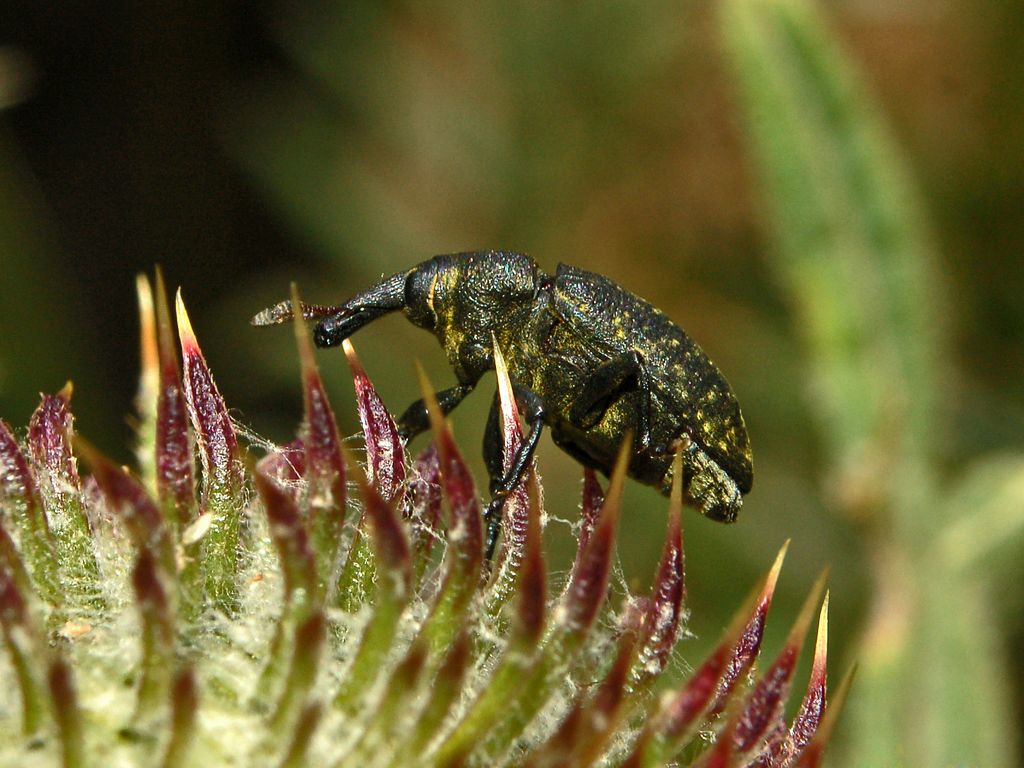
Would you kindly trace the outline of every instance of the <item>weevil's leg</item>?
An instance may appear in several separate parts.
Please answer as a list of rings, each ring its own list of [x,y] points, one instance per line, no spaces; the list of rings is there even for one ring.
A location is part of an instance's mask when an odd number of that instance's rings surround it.
[[[429,413],[424,399],[421,398],[412,403],[400,417],[397,421],[398,431],[403,440],[407,442],[430,427]],[[435,396],[443,414],[447,415],[475,388],[476,382],[468,384],[461,384],[436,392]]]
[[[503,474],[498,482],[492,481],[492,499],[485,513],[485,521],[487,525],[486,554],[488,561],[492,558],[500,529],[502,508],[505,498],[518,485],[535,453],[543,427],[544,410],[541,398],[531,390],[513,384],[513,389],[516,400],[522,410],[522,416],[528,426],[528,430],[512,461],[509,471]]]
[[[503,471],[503,436],[501,426],[500,399],[496,391],[489,412],[483,437],[483,455],[489,478],[489,490],[493,495],[502,479]]]
[[[405,287],[409,272],[402,272],[390,277],[362,292],[336,308],[336,313],[322,319],[314,329],[314,342],[319,347],[330,347],[337,346],[354,333],[370,322],[390,312],[401,309],[405,306]]]
[[[598,366],[584,383],[570,410],[569,419],[576,426],[582,429],[589,429],[597,424],[614,401],[624,393],[636,390],[640,395],[640,402],[636,415],[636,452],[645,451],[650,442],[650,379],[643,356],[637,350],[631,350]]]

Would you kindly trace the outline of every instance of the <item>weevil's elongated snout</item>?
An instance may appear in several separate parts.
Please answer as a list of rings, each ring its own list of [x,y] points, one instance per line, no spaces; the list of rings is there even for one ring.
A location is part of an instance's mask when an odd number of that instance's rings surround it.
[[[315,345],[320,348],[327,348],[339,346],[347,339],[357,331],[374,320],[398,308],[385,308],[372,306],[353,310],[346,306],[340,308],[337,312],[321,320],[314,329],[313,338]]]

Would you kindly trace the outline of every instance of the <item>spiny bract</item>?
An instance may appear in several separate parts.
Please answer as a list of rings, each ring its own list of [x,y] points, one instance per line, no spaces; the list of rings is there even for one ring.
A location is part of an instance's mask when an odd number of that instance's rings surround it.
[[[43,398],[22,441],[0,421],[0,622],[5,650],[0,668],[0,764],[23,766],[299,766],[490,766],[817,765],[839,706],[825,710],[826,595],[808,688],[791,724],[783,718],[793,670],[823,586],[817,583],[778,657],[758,676],[753,673],[782,555],[712,653],[687,680],[656,695],[654,689],[672,654],[685,610],[679,489],[670,502],[666,539],[651,595],[608,599],[624,472],[621,458],[605,495],[591,472],[584,476],[578,553],[563,585],[551,588],[541,547],[543,515],[539,477],[532,469],[504,506],[504,542],[492,566],[484,560],[479,495],[438,409],[432,411],[434,443],[409,463],[395,424],[348,345],[366,445],[365,472],[344,448],[302,323],[296,323],[306,415],[296,440],[282,447],[249,440],[267,454],[252,464],[203,358],[179,294],[176,308],[181,367],[160,274],[155,291],[140,277],[144,351],[137,474],[115,465],[72,432],[71,387]],[[505,458],[509,461],[522,437],[507,378],[499,366]],[[79,474],[76,455],[92,472]]]

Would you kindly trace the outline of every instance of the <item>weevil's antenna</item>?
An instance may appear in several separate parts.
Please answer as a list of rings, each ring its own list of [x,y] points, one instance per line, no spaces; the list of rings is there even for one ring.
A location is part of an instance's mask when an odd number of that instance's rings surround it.
[[[405,282],[409,272],[402,272],[386,278],[340,305],[301,304],[303,319],[321,321],[332,317],[328,334],[333,342],[327,346],[339,345],[341,340],[357,328],[384,314],[403,308],[405,304]],[[250,321],[251,325],[260,327],[283,324],[292,321],[294,317],[291,299],[287,299],[257,313]]]
[[[261,311],[250,319],[251,325],[260,327],[283,324],[292,321],[294,317],[291,300],[289,299],[278,303]],[[344,305],[320,305],[301,303],[302,311],[304,320],[318,320],[338,313],[344,310]]]

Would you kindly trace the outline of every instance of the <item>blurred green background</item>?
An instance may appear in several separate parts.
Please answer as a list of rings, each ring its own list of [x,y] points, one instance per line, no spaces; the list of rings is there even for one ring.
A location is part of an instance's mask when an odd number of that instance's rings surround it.
[[[239,421],[277,441],[290,436],[301,410],[291,333],[248,328],[253,312],[283,297],[294,279],[308,300],[338,301],[379,277],[441,252],[491,248],[525,250],[551,271],[560,260],[606,274],[666,310],[701,343],[729,378],[742,403],[755,450],[756,483],[738,526],[723,527],[689,514],[686,529],[692,639],[680,647],[681,662],[699,659],[786,537],[793,541],[767,646],[776,648],[816,572],[830,564],[833,678],[855,660],[862,667],[832,760],[840,765],[1016,765],[1024,644],[1024,215],[1024,7],[1018,2],[805,3],[794,0],[562,3],[205,2],[109,4],[7,0],[0,19],[0,416],[25,425],[39,395],[74,379],[78,427],[114,455],[130,462],[131,411],[138,360],[134,275],[161,263],[171,285],[181,285],[203,348]],[[378,322],[354,340],[369,372],[396,412],[416,395],[411,361],[421,358],[437,386],[453,381],[432,339],[396,318]],[[666,503],[649,490],[631,486],[621,548],[625,581],[642,586],[649,579],[660,548]],[[545,441],[540,456],[548,510],[559,521],[575,520],[580,470]],[[475,459],[489,397],[479,392],[453,416],[455,431]],[[357,427],[341,355],[321,356],[346,432]],[[553,547],[568,546],[568,523],[550,526]]]

